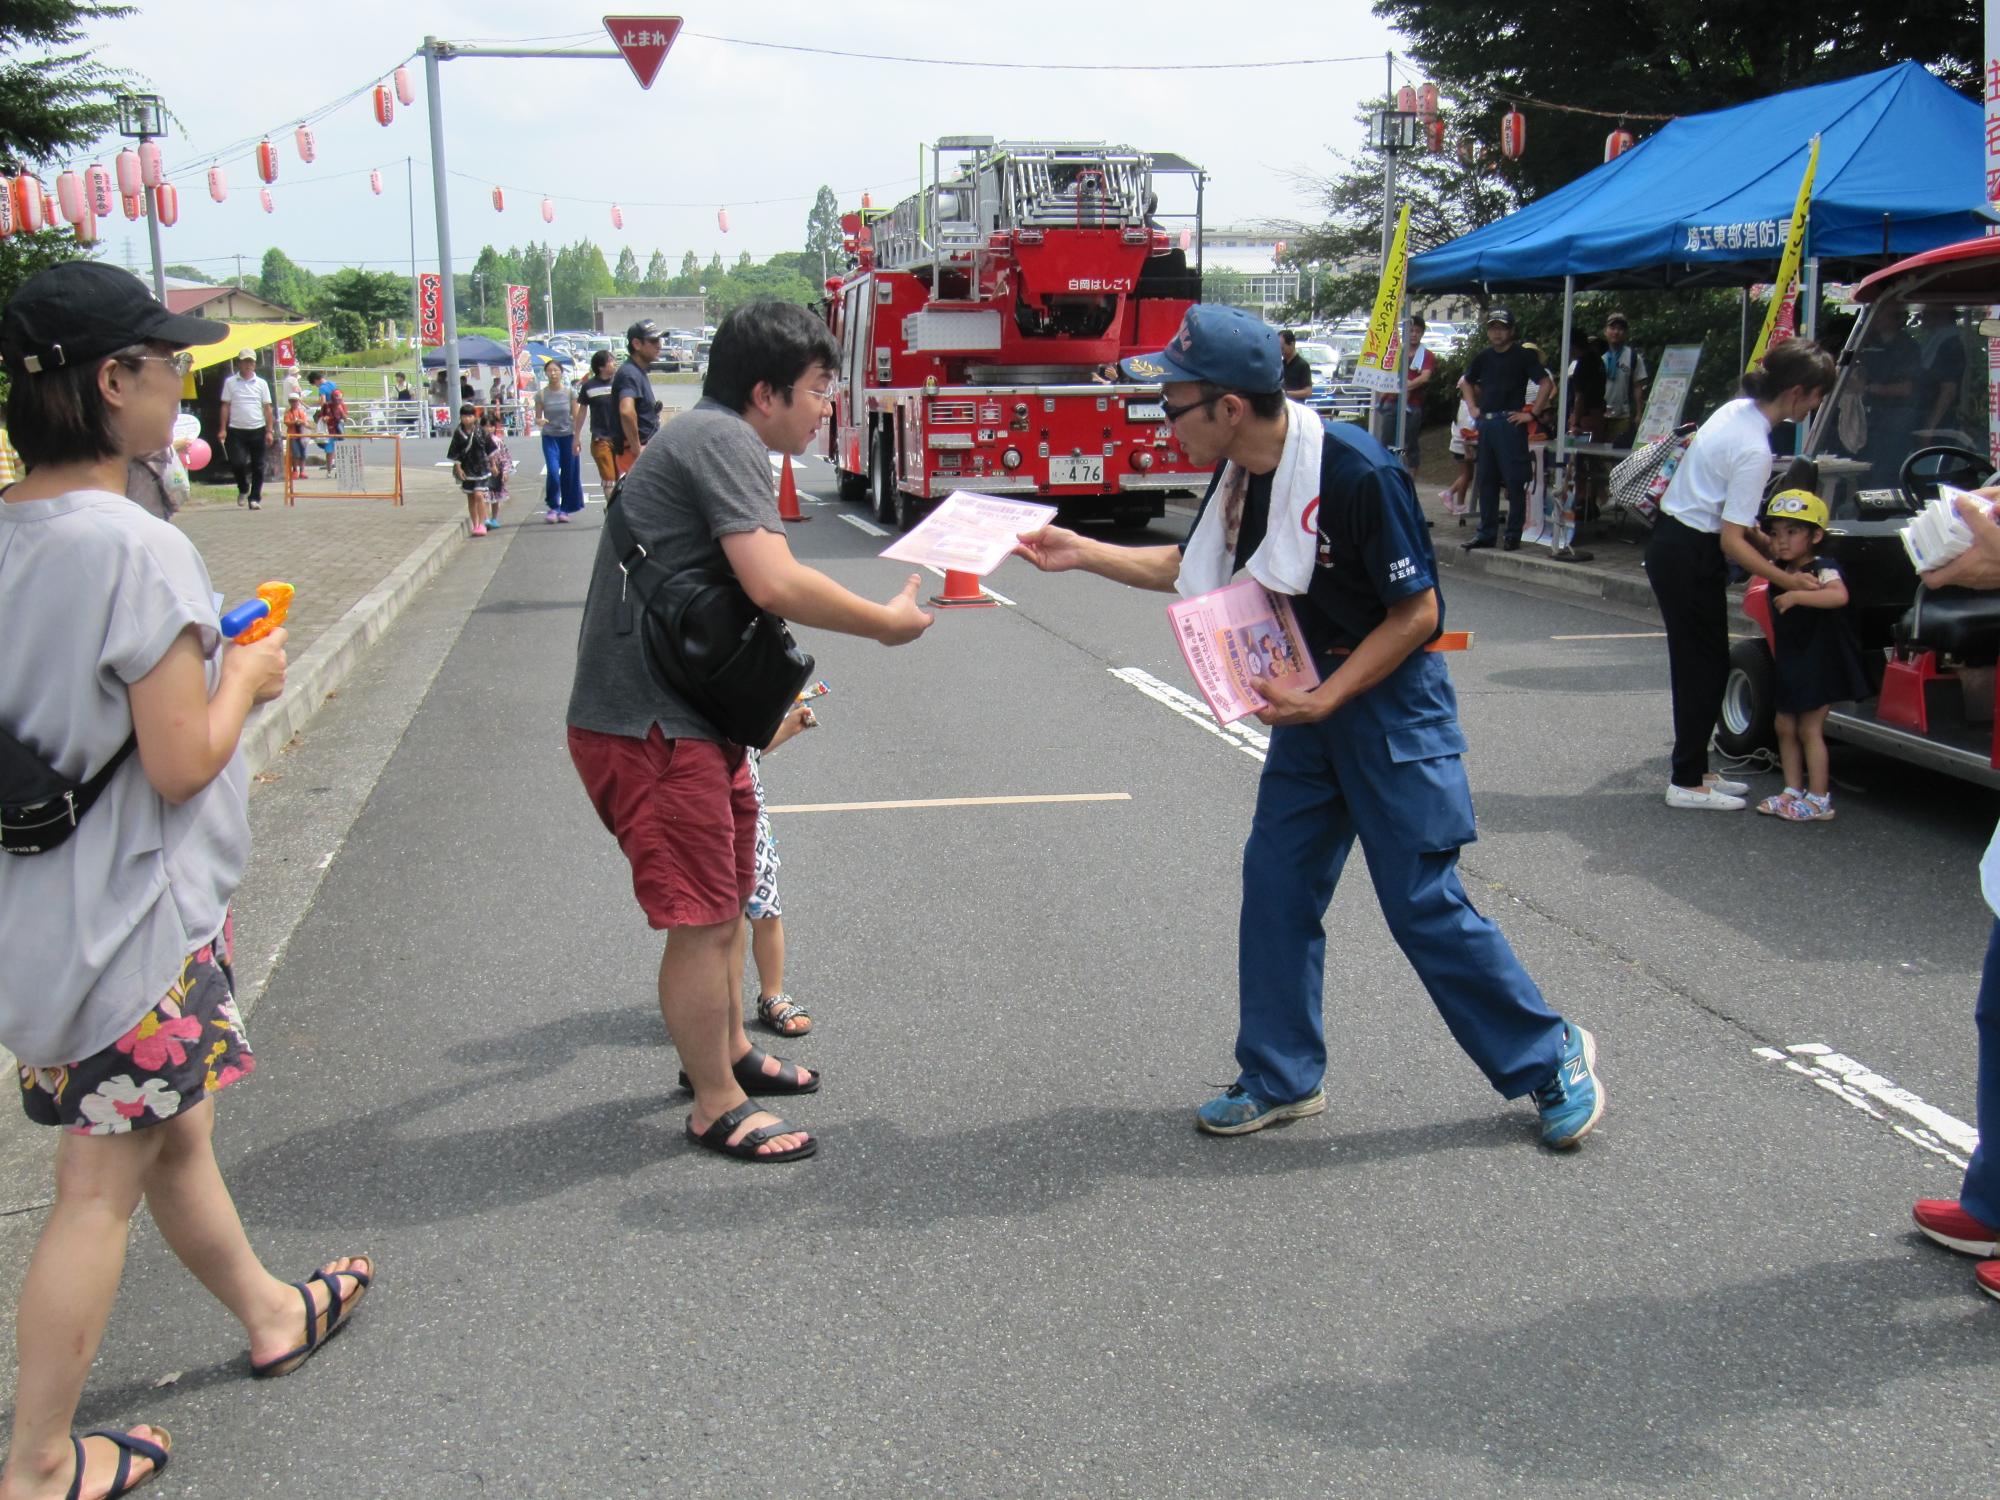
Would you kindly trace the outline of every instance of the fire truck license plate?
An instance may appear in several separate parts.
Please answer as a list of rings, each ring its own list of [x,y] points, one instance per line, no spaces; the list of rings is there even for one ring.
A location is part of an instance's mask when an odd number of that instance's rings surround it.
[[[1068,485],[1088,485],[1101,486],[1103,482],[1103,461],[1101,457],[1078,457],[1074,458],[1051,458],[1049,465],[1049,482],[1051,486]]]

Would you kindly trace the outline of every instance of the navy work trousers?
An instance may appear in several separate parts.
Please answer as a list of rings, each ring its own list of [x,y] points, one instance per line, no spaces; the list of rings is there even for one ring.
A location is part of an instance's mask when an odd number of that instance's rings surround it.
[[[1504,484],[1509,504],[1505,535],[1518,542],[1526,517],[1526,491],[1532,469],[1527,426],[1510,422],[1506,413],[1482,413],[1478,422],[1477,490],[1479,501],[1478,538],[1491,542],[1499,537],[1499,497]]]

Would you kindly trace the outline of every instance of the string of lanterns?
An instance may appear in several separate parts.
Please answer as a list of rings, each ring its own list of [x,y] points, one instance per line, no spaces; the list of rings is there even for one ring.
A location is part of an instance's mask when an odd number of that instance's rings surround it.
[[[1436,87],[1428,81],[1419,87],[1405,84],[1397,91],[1396,102],[1397,111],[1418,116],[1423,143],[1430,155],[1444,152],[1445,124],[1439,112],[1439,96]],[[1500,122],[1499,153],[1508,161],[1519,161],[1526,150],[1528,119],[1516,103],[1511,102]],[[1618,126],[1604,140],[1604,161],[1608,163],[1634,148],[1637,141],[1620,116]],[[1462,164],[1471,167],[1490,159],[1472,136],[1460,137],[1457,152]],[[1602,113],[1593,111],[1575,111],[1583,113]]]

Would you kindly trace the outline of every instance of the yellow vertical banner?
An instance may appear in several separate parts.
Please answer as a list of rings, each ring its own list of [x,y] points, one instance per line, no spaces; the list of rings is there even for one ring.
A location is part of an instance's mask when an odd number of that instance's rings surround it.
[[[1802,258],[1820,144],[1820,137],[1815,135],[1811,141],[1808,161],[1795,204],[1768,310],[1758,336],[1751,350],[1747,368],[1754,371],[1763,362],[1781,314],[1795,286]]]
[[[1410,210],[1407,201],[1401,208],[1362,350],[1358,356],[1355,383],[1378,392],[1395,392],[1401,387],[1398,361],[1400,310],[1404,299],[1407,265],[1407,234]]]

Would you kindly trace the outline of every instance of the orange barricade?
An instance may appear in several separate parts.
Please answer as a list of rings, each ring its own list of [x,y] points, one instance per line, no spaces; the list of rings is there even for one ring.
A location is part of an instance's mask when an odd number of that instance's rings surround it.
[[[394,434],[356,433],[329,434],[320,433],[303,436],[307,478],[297,478],[288,439],[280,438],[280,460],[285,472],[284,498],[287,506],[295,504],[297,497],[387,500],[400,507],[404,502],[401,436]],[[387,462],[388,470],[384,486],[371,487],[367,481]],[[325,468],[315,473],[315,466],[323,464]],[[387,445],[386,450],[366,446]],[[324,445],[333,444],[330,454]]]

